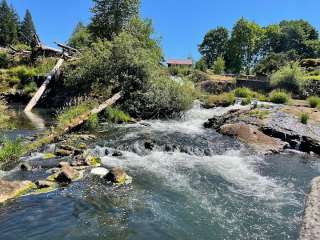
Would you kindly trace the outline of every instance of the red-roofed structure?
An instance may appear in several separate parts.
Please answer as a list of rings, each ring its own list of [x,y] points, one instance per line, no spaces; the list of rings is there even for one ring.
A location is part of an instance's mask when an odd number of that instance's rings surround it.
[[[167,61],[168,67],[183,66],[191,66],[193,65],[193,61],[189,59],[187,60],[179,60],[171,59]]]

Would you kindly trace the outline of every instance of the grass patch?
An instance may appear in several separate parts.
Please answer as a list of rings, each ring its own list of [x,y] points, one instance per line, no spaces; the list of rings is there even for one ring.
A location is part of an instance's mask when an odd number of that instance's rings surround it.
[[[251,104],[252,100],[253,99],[249,96],[247,97],[243,99],[242,98],[241,105],[243,105],[243,106]]]
[[[208,96],[206,100],[205,101],[205,106],[208,107],[216,107],[220,106],[225,107],[229,106],[235,103],[236,101],[236,99],[233,93],[222,93],[224,94],[216,95],[212,95]]]
[[[290,95],[287,93],[281,90],[275,90],[270,93],[270,100],[272,103],[281,104],[286,104],[288,103],[290,99]]]
[[[312,96],[307,99],[307,100],[309,104],[309,105],[311,108],[315,108],[319,106],[320,108],[320,97]]]
[[[266,118],[270,113],[270,111],[268,110],[263,110],[255,109],[249,112],[249,116],[254,117],[261,119],[261,120]]]
[[[300,122],[303,124],[307,124],[310,118],[310,117],[308,113],[302,113],[300,116]]]
[[[105,111],[106,117],[109,122],[116,123],[127,123],[131,121],[132,120],[130,116],[126,113],[117,108],[113,107],[108,107]]]
[[[7,138],[3,138],[2,141],[2,146],[0,150],[0,164],[2,165],[11,162],[16,161],[22,156],[24,152],[24,148],[22,144],[22,140],[20,139],[11,140]]]
[[[245,98],[252,97],[254,95],[252,91],[248,88],[244,87],[242,88],[238,88],[234,90],[234,92],[235,96],[241,98]]]
[[[0,97],[0,129],[4,129],[9,127],[10,125],[10,121],[11,119],[8,108],[7,103],[4,99]]]

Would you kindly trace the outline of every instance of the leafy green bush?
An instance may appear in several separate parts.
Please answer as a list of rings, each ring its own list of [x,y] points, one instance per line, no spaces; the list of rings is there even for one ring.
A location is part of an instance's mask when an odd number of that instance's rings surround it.
[[[304,124],[307,124],[309,120],[310,117],[308,113],[302,113],[300,116],[300,122]]]
[[[243,99],[242,98],[241,105],[244,105],[242,106],[247,105],[251,104],[252,100],[253,99],[249,96],[247,97]]]
[[[297,93],[301,90],[302,83],[304,78],[304,75],[298,63],[293,63],[295,64],[290,64],[285,66],[281,68],[271,76],[271,85],[273,88],[284,89],[284,90],[292,92]]]
[[[2,146],[0,149],[0,164],[5,164],[12,161],[15,161],[19,159],[23,153],[24,148],[22,144],[22,140],[20,139],[11,140],[7,138],[3,138],[1,142],[2,142]]]
[[[52,71],[52,70],[56,64],[57,60],[56,58],[40,58],[39,60],[38,58],[35,64],[35,68],[34,70],[36,75],[44,76],[48,74],[48,73]]]
[[[272,103],[281,104],[287,104],[289,102],[290,98],[290,96],[285,92],[281,90],[276,90],[272,92],[271,92],[270,96],[270,100]]]
[[[9,74],[12,78],[16,77],[22,81],[26,81],[32,78],[37,75],[35,70],[36,69],[25,66],[19,66],[11,68],[10,68],[8,72]]]
[[[9,66],[10,60],[8,54],[4,52],[0,52],[0,68],[7,68]]]
[[[108,121],[114,123],[126,123],[130,121],[131,121],[131,117],[127,114],[119,109],[114,107],[108,107],[105,111],[106,116]]]
[[[224,57],[218,57],[216,61],[214,61],[212,68],[213,72],[216,74],[220,74],[224,73],[225,67],[225,62],[223,58]]]
[[[242,87],[244,88],[239,88],[235,89],[235,91],[234,92],[236,97],[243,98],[251,97],[253,96],[253,92],[248,88]]]
[[[168,69],[169,73],[173,76],[178,76],[182,77],[190,75],[192,73],[192,69],[189,67],[169,67]]]
[[[312,96],[307,99],[307,100],[311,108],[316,108],[320,103],[320,97]]]
[[[99,125],[99,118],[97,114],[93,114],[93,116],[92,114],[86,122],[84,126],[85,129],[91,130],[96,129]]]
[[[38,89],[37,84],[35,82],[31,81],[24,85],[23,91],[25,95],[27,95],[32,96]]]
[[[222,93],[224,94],[216,95],[212,95],[208,96],[206,100],[205,101],[205,107],[216,107],[220,106],[225,107],[229,106],[235,103],[236,101],[236,99],[233,93]]]

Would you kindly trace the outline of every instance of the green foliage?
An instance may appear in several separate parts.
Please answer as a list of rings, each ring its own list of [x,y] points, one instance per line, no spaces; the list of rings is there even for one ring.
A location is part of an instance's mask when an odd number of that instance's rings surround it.
[[[205,101],[205,106],[208,107],[216,107],[220,106],[225,107],[229,106],[235,103],[236,101],[235,95],[232,93],[222,93],[224,94],[216,95],[212,95],[208,96],[206,100]]]
[[[220,74],[224,73],[225,67],[225,62],[223,58],[222,57],[218,57],[214,62],[212,68],[212,69],[215,74]]]
[[[268,110],[255,109],[249,112],[249,116],[254,117],[261,119],[261,120],[266,118],[270,113],[270,111]]]
[[[37,84],[34,82],[28,82],[28,83],[24,85],[23,90],[24,94],[28,96],[33,96],[33,95],[38,89]]]
[[[76,27],[71,36],[67,44],[74,48],[78,49],[82,49],[89,46],[92,41],[91,36],[91,34],[88,28],[81,22],[79,22]]]
[[[263,76],[267,76],[273,73],[288,64],[289,60],[287,54],[281,53],[270,53],[264,58],[259,61],[255,67],[254,72],[258,75]]]
[[[244,88],[238,88],[234,90],[234,93],[236,97],[243,98],[251,97],[253,96],[253,92],[248,88],[242,87]]]
[[[244,71],[248,74],[250,73],[260,55],[260,52],[262,41],[264,34],[264,30],[257,24],[253,22],[248,21],[243,18],[241,18],[235,25],[232,31],[230,42],[227,55],[228,63],[228,67],[235,72],[239,72]]]
[[[97,128],[99,125],[99,118],[97,114],[92,114],[94,115],[91,115],[85,124],[84,127],[86,129],[92,130]]]
[[[251,104],[252,100],[252,97],[249,96],[247,97],[243,99],[242,98],[241,105],[243,105],[243,106]]]
[[[184,77],[190,75],[192,73],[192,69],[189,67],[177,66],[175,67],[169,67],[168,70],[170,74],[170,75],[175,76]]]
[[[25,81],[29,80],[35,76],[37,75],[35,70],[36,69],[25,66],[21,65],[23,66],[19,66],[11,68],[8,72],[11,77],[16,77],[21,81]]]
[[[270,100],[272,103],[281,104],[287,104],[289,102],[290,98],[290,96],[285,92],[281,90],[276,90],[270,93]]]
[[[45,76],[52,71],[52,70],[56,64],[57,63],[57,59],[55,58],[38,58],[36,61],[34,66],[35,74],[41,76]]]
[[[197,61],[195,65],[195,69],[200,70],[198,71],[206,72],[208,67],[206,63],[206,61],[203,57],[198,61]]]
[[[130,22],[133,17],[139,15],[140,5],[140,0],[93,0],[94,4],[92,11],[93,15],[91,24],[89,26],[90,30],[96,38],[105,38],[109,40],[113,39],[113,37],[118,35]]]
[[[23,153],[24,148],[22,144],[22,140],[20,139],[11,140],[7,138],[3,138],[1,142],[2,142],[2,146],[0,149],[0,164],[5,164],[13,161],[17,161],[21,156]]]
[[[36,31],[31,14],[29,10],[27,8],[23,21],[22,21],[19,33],[19,38],[20,42],[30,45],[30,43],[33,38],[34,34],[36,34]]]
[[[313,108],[317,108],[315,107],[320,106],[320,97],[312,96],[307,99],[307,100],[309,104],[310,107]]]
[[[295,64],[290,64],[283,67],[272,75],[271,78],[271,86],[274,88],[278,88],[287,90],[295,93],[299,93],[302,83],[304,75],[298,63],[293,63]]]
[[[68,107],[58,112],[57,119],[57,129],[63,129],[71,123],[76,118],[82,115],[83,114],[88,112],[98,104],[94,101],[92,101],[88,100],[80,103],[74,106]]]
[[[119,109],[114,107],[108,107],[105,111],[106,117],[109,122],[116,123],[127,123],[131,121],[131,117],[127,114]]]
[[[14,43],[18,41],[18,25],[19,27],[18,17],[16,11],[12,8],[9,7],[7,2],[6,0],[2,0],[0,4],[0,30],[1,28],[0,35],[0,46],[7,46]]]
[[[0,52],[0,68],[6,68],[8,67],[10,63],[10,59],[8,54],[4,52]]]
[[[204,60],[206,61],[206,65],[210,67],[213,65],[215,61],[217,61],[219,57],[224,57],[224,56],[226,52],[228,41],[228,31],[226,28],[222,27],[218,27],[215,29],[211,30],[206,34],[202,43],[201,43],[199,47],[199,51],[202,55]]]
[[[310,117],[308,113],[302,113],[300,116],[300,122],[303,124],[307,124],[308,122]]]

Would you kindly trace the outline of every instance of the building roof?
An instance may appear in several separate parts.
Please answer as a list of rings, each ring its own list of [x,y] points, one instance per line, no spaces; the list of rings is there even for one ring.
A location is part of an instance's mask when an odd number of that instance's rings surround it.
[[[189,60],[180,60],[170,59],[166,62],[169,64],[174,65],[192,65],[193,63],[193,61],[188,59]]]

